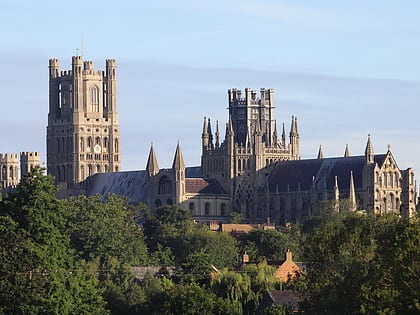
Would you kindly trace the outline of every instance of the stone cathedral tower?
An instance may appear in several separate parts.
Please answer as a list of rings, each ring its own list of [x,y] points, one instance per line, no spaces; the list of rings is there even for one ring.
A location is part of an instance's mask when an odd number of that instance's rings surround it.
[[[83,61],[81,56],[72,56],[72,70],[59,72],[59,61],[55,59],[49,59],[49,108],[47,134],[47,167],[48,173],[54,176],[58,184],[63,187],[65,195],[78,193],[78,189],[84,189],[79,183],[83,182],[87,177],[96,173],[115,172],[120,171],[120,134],[119,129],[116,96],[116,62],[112,59],[106,59],[106,71],[94,70],[92,61]]]
[[[299,136],[296,117],[292,117],[291,126],[289,135],[290,139],[289,143],[286,142],[286,132],[283,124],[282,133],[279,139],[274,114],[274,90],[261,88],[259,98],[255,90],[246,88],[244,93],[237,89],[228,90],[229,114],[229,121],[226,126],[225,140],[221,142],[219,127],[217,122],[214,137],[211,128],[210,119],[204,121],[202,136],[202,173],[204,178],[216,178],[221,184],[227,193],[232,196],[232,209],[243,214],[246,219],[255,220],[264,216],[261,205],[257,202],[261,197],[261,193],[258,189],[266,184],[268,171],[271,165],[278,161],[293,160],[299,160]]]

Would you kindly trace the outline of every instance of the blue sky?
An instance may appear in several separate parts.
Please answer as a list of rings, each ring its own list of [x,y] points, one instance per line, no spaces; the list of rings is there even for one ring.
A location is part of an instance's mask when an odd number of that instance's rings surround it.
[[[48,105],[48,58],[60,58],[62,71],[70,69],[71,56],[83,53],[85,60],[93,60],[97,70],[104,69],[105,59],[116,58],[118,67],[118,101],[122,139],[122,166],[124,170],[144,169],[150,144],[154,143],[160,167],[169,167],[179,140],[187,165],[200,165],[202,119],[209,116],[224,125],[227,119],[227,88],[274,88],[278,128],[284,120],[289,130],[291,115],[298,116],[302,158],[316,158],[318,146],[322,144],[325,157],[342,156],[347,143],[353,156],[363,154],[368,134],[372,135],[375,152],[384,153],[390,143],[400,168],[414,167],[420,172],[419,120],[420,108],[420,42],[419,1],[268,1],[224,0],[188,1],[182,0],[104,1],[8,1],[0,0],[0,24],[2,37],[0,47],[0,96],[2,136],[0,143],[0,152],[41,151],[45,159],[45,139]]]

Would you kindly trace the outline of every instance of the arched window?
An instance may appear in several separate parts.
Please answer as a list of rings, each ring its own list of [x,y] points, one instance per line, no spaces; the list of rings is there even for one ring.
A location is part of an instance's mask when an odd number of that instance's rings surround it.
[[[85,178],[85,170],[83,165],[82,164],[80,171],[80,176],[82,180]]]
[[[205,204],[205,215],[209,215],[210,213],[210,205],[207,201]]]
[[[91,164],[89,164],[88,167],[88,176],[91,176],[92,174],[93,168]]]
[[[95,144],[96,144],[100,145],[101,143],[100,137],[96,137],[95,140]]]
[[[165,176],[161,178],[159,182],[159,194],[171,194],[172,192],[172,182]]]
[[[85,148],[84,139],[83,136],[80,140],[80,151],[83,152],[84,152]]]
[[[60,139],[58,137],[56,140],[57,146],[56,150],[57,148],[57,153],[60,153],[60,147],[61,149],[60,143]]]
[[[225,216],[226,207],[225,203],[222,203],[220,207],[220,214],[221,216]]]
[[[96,173],[100,173],[101,171],[101,167],[98,163],[98,165],[96,165]]]
[[[61,175],[60,168],[61,167],[57,166],[57,172],[56,177],[59,182],[61,179]]]
[[[190,203],[189,204],[189,210],[193,211],[194,209],[194,203],[192,202]]]
[[[62,166],[62,180],[65,181],[66,179],[66,171],[65,166]]]
[[[104,147],[106,150],[107,152],[108,150],[107,151],[108,148],[108,139],[106,136],[103,141]]]
[[[89,136],[87,139],[87,147],[90,148],[92,147],[92,137]]]
[[[115,139],[114,146],[114,152],[117,153],[118,153],[119,149],[119,143],[118,139]]]
[[[7,180],[7,170],[6,166],[3,166],[1,172],[1,177],[0,179],[5,180]]]
[[[119,169],[118,166],[115,166],[115,172],[118,172]]]
[[[104,166],[104,171],[105,173],[109,172],[109,168],[107,164]]]
[[[90,88],[90,92],[91,110],[93,112],[99,112],[99,90],[97,86],[95,86]]]
[[[14,171],[12,166],[10,166],[9,171],[9,175],[12,180],[14,177]]]

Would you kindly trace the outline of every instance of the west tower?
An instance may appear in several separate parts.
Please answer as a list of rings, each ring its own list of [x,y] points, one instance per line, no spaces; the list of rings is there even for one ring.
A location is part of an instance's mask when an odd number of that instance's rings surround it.
[[[49,59],[49,108],[47,132],[47,172],[55,177],[57,183],[61,185],[68,194],[74,193],[81,187],[77,184],[82,182],[88,177],[96,173],[115,172],[120,171],[120,135],[118,121],[116,94],[116,61],[112,59],[106,59],[106,71],[94,70],[93,61],[83,61],[82,56],[72,56],[72,69],[67,71],[59,71],[59,59]]]

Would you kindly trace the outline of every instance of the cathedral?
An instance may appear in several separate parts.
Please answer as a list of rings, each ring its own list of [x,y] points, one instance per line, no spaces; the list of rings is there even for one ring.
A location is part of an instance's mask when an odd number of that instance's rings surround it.
[[[189,167],[185,165],[180,144],[176,145],[172,167],[163,169],[159,168],[158,160],[152,143],[144,170],[132,171],[121,171],[120,138],[117,107],[116,76],[116,61],[111,59],[106,60],[106,71],[95,70],[92,61],[83,61],[81,56],[73,56],[71,70],[60,71],[58,59],[49,59],[49,107],[47,133],[47,172],[53,176],[60,187],[60,198],[81,194],[91,195],[113,193],[125,196],[134,202],[144,202],[152,212],[160,206],[176,204],[191,211],[195,220],[203,222],[226,222],[231,212],[241,213],[245,221],[252,223],[270,222],[279,225],[286,225],[293,222],[300,223],[308,217],[321,214],[320,205],[326,203],[336,211],[364,211],[368,213],[384,213],[393,212],[405,217],[414,216],[417,204],[417,193],[413,169],[400,170],[389,146],[386,153],[375,154],[371,138],[368,137],[364,154],[351,157],[348,146],[342,157],[324,158],[321,147],[316,159],[300,159],[300,140],[297,117],[292,117],[288,133],[284,124],[278,131],[274,108],[274,90],[261,88],[259,92],[248,88],[243,91],[236,89],[228,89],[228,113],[225,127],[205,117],[201,134],[201,165]],[[8,154],[0,157],[1,180],[12,174],[11,184],[17,185],[17,168],[11,168]],[[17,157],[12,156],[15,166]]]

